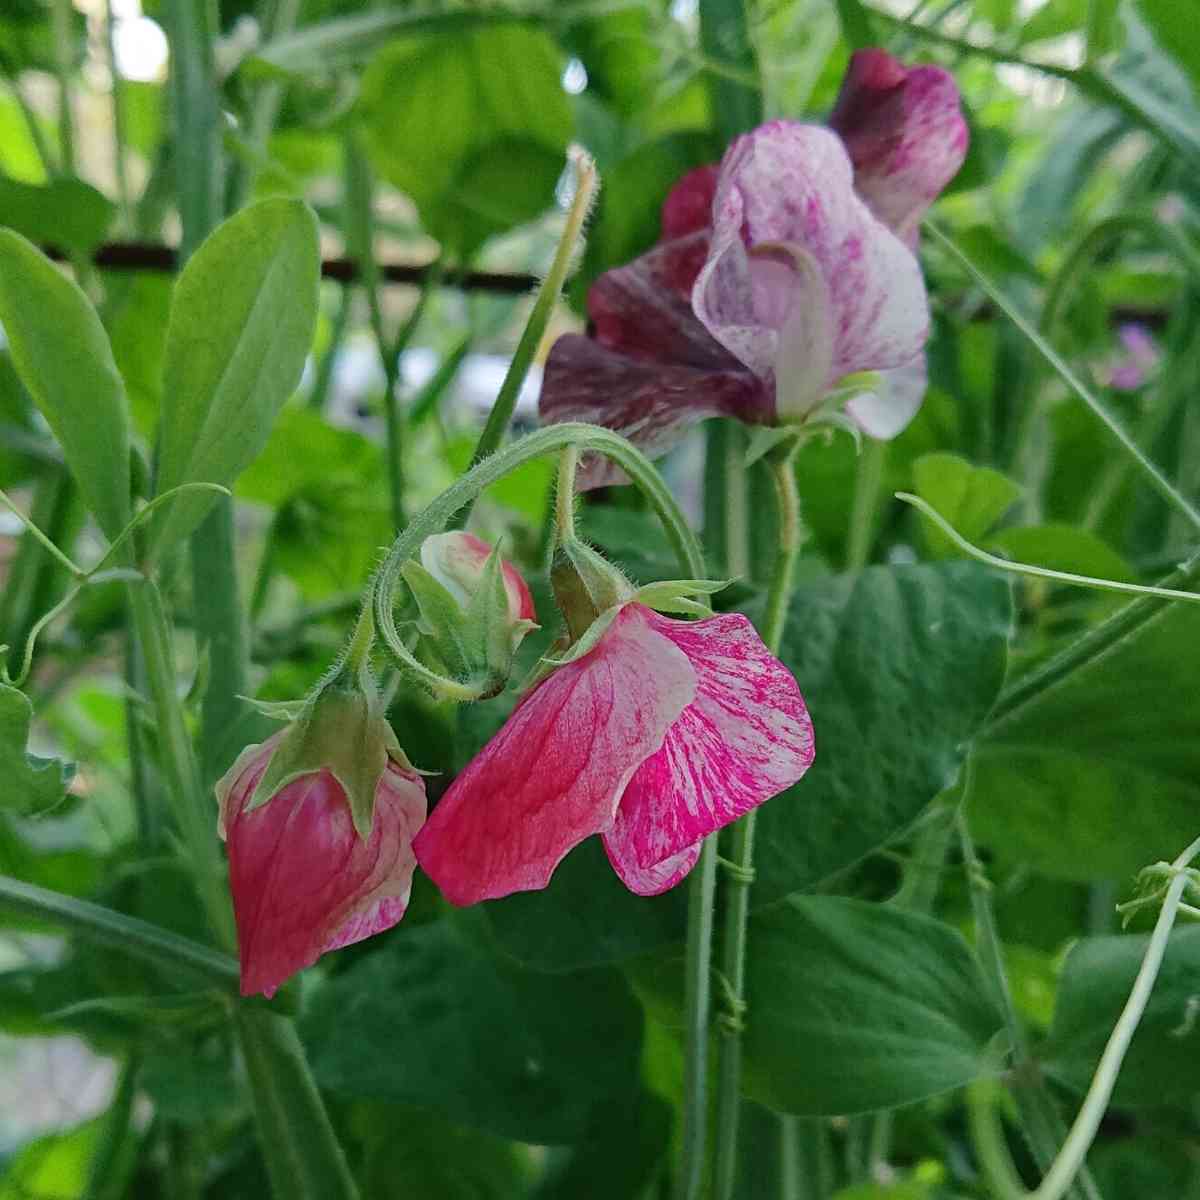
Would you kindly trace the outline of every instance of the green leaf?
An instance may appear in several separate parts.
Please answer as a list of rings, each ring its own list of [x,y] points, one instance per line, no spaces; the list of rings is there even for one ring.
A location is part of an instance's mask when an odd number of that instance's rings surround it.
[[[530,1158],[519,1146],[476,1129],[456,1125],[414,1106],[359,1104],[353,1111],[356,1130],[367,1144],[362,1177],[363,1193],[372,1200],[509,1200],[526,1194],[533,1170]]]
[[[1196,739],[1194,707],[1184,699],[1193,694],[1200,667],[1200,610],[1192,604],[1161,604],[1144,609],[1152,614],[1069,674],[998,718],[978,744],[970,820],[979,840],[1010,859],[1055,877],[1082,881],[1129,876],[1148,863],[1172,856],[1194,836],[1200,801],[1200,741]]]
[[[991,708],[1003,679],[1012,606],[1007,582],[971,562],[875,569],[800,586],[794,597],[780,656],[798,680],[815,723],[816,762],[798,785],[759,808],[753,904],[766,905],[789,893],[813,888],[898,836],[959,773],[969,743]],[[686,906],[685,888],[651,899],[632,896],[617,881],[596,838],[590,840],[566,857],[546,889],[489,903],[486,908],[498,941],[516,959],[546,971],[619,961],[682,938]]]
[[[1200,27],[1195,18],[1195,12],[1173,0],[1135,0],[1135,7],[1158,44],[1188,72],[1195,88],[1200,90]],[[1100,7],[1116,7],[1110,0]]]
[[[76,178],[57,178],[41,186],[31,185],[0,174],[0,210],[5,224],[32,241],[66,250],[89,252],[104,240],[115,213],[115,206],[96,189]]]
[[[553,204],[553,184],[548,165],[553,157],[560,172],[573,126],[569,103],[560,83],[562,60],[556,45],[544,34],[519,24],[486,26],[391,43],[376,56],[363,76],[359,113],[365,123],[369,150],[379,173],[414,199],[427,227],[468,255],[490,233],[526,221]]]
[[[1112,1103],[1119,1106],[1156,1108],[1168,1105],[1192,1106],[1200,1090],[1200,1009],[1196,983],[1200,970],[1200,927],[1174,931],[1153,990],[1118,1077]],[[1131,935],[1081,939],[1072,948],[1063,968],[1053,1023],[1048,1040],[1039,1053],[1046,1071],[1082,1094],[1088,1086],[1113,1027],[1126,1002],[1147,947],[1149,936]]]
[[[989,1044],[1001,1029],[1001,1017],[988,1000],[985,982],[974,955],[957,931],[933,919],[888,906],[837,897],[795,897],[751,918],[747,970],[748,1020],[744,1036],[746,1094],[777,1111],[814,1115],[866,1112],[910,1103],[964,1084],[994,1069],[1000,1061],[989,1054]]]
[[[812,768],[796,786],[759,809],[753,901],[759,905],[800,889],[811,889],[904,832],[932,798],[956,780],[969,745],[993,705],[1004,677],[1012,600],[1007,581],[971,562],[889,568],[873,567],[855,575],[834,576],[796,589],[779,656],[796,677],[814,721],[816,755]]]
[[[976,467],[959,456],[947,453],[925,454],[915,462],[913,468],[915,490],[953,526],[968,541],[976,542],[999,520],[1020,494],[1020,487],[1005,475],[988,467]],[[949,538],[928,519],[921,518],[922,531],[931,554],[938,558],[962,557]]]
[[[386,945],[325,984],[315,995],[301,1024],[319,1083],[340,1094],[418,1105],[470,1125],[520,1140],[551,1143],[584,1137],[595,1104],[636,1092],[641,1034],[641,1012],[620,975],[611,971],[589,971],[554,978],[523,971],[492,957],[446,920],[390,935]]]
[[[858,0],[835,0],[844,39],[848,42],[853,49],[860,49],[877,45],[879,40],[873,32],[867,8]]]
[[[110,540],[124,528],[131,516],[129,420],[124,390],[107,338],[96,313],[81,289],[48,261],[32,244],[15,232],[0,229],[0,315],[17,372],[54,433],[90,510]]]
[[[277,412],[298,384],[316,324],[320,262],[316,219],[306,205],[296,200],[274,198],[248,207],[218,227],[193,255],[176,284],[166,342],[157,495],[195,480],[230,485],[265,445]],[[212,496],[191,492],[170,503],[153,525],[151,542],[159,550],[190,533],[212,505]]]
[[[21,691],[0,683],[0,775],[5,781],[4,806],[23,814],[30,814],[48,811],[61,801],[74,775],[74,766],[58,758],[44,758],[27,753],[27,744],[33,711],[31,702]]]

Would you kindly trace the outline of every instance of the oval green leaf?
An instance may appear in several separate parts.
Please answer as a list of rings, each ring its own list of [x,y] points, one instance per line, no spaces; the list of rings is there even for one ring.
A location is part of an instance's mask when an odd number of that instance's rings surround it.
[[[316,324],[320,267],[317,220],[309,208],[297,199],[273,198],[248,207],[218,227],[193,255],[176,285],[166,339],[157,495],[198,480],[229,486],[263,448],[277,413],[299,382]],[[150,543],[156,552],[192,532],[213,503],[213,496],[198,492],[183,495],[165,507],[153,527]]]
[[[0,230],[0,316],[16,371],[62,447],[63,454],[91,512],[108,538],[114,538],[127,524],[131,516],[129,418],[124,387],[100,319],[82,290],[27,240],[11,230]]]

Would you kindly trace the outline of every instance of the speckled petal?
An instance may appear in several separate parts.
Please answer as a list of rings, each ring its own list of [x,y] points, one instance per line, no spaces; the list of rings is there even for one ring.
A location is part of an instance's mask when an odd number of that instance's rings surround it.
[[[915,244],[921,217],[958,171],[968,148],[968,128],[962,114],[958,89],[952,75],[940,68],[928,65],[908,69],[881,49],[864,49],[853,54],[829,123],[845,143],[854,167],[855,188],[878,218],[910,244]]]
[[[649,868],[641,867],[630,853],[631,846],[628,840],[604,834],[603,840],[606,853],[615,872],[630,891],[641,896],[653,896],[658,895],[678,885],[690,872],[699,858],[701,847],[699,842],[665,859]]]
[[[767,650],[748,619],[738,613],[687,623],[656,614],[649,620],[655,630],[678,647],[694,666],[698,679],[695,697],[672,726],[659,750],[644,762],[629,782],[605,842],[613,864],[631,864],[642,871],[672,874],[674,861],[707,836],[795,783],[811,765],[814,749],[812,724],[797,684],[785,667]]]
[[[911,250],[873,216],[853,190],[851,165],[840,139],[826,128],[775,120],[734,141],[723,160],[714,209],[714,227],[709,258],[693,289],[694,310],[715,338],[760,376],[774,371],[780,356],[780,335],[795,306],[814,303],[812,289],[803,272],[794,272],[792,308],[779,302],[780,269],[786,255],[802,251],[813,261],[826,288],[832,346],[829,387],[842,375],[869,370],[883,370],[907,364],[921,351],[928,333],[928,304],[919,266]]]
[[[459,905],[545,887],[563,856],[586,837],[609,828],[630,777],[662,744],[665,734],[695,694],[696,672],[686,655],[654,627],[651,611],[633,603],[622,610],[591,652],[554,672],[525,697],[504,726],[455,780],[414,842],[418,861],[450,902]]]

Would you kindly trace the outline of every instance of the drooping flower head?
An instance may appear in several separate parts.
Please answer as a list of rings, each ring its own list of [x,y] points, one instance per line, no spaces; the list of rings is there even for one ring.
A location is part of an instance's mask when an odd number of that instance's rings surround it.
[[[799,780],[813,759],[812,725],[794,678],[766,649],[746,617],[731,613],[691,622],[668,618],[638,599],[654,600],[656,584],[638,594],[616,579],[617,602],[599,612],[566,659],[524,697],[508,721],[453,783],[414,842],[418,861],[452,903],[462,905],[546,886],[561,859],[584,838],[600,833],[611,864],[627,887],[639,895],[655,895],[677,885],[695,865],[703,838]],[[576,590],[579,598],[599,591],[585,578]]]
[[[925,389],[924,345],[930,321],[923,281],[913,250],[919,217],[956,171],[966,150],[966,132],[953,79],[938,68],[907,69],[880,50],[854,56],[829,128],[790,121],[773,121],[734,141],[718,167],[701,167],[682,177],[663,205],[662,240],[642,257],[599,277],[588,293],[592,336],[566,335],[556,342],[547,361],[540,406],[544,421],[584,420],[619,429],[652,455],[666,451],[690,424],[705,417],[724,414],[755,424],[810,421],[833,393],[852,423],[870,436],[889,439],[901,431],[917,411]],[[580,486],[597,486],[620,477],[599,461],[586,463]]]
[[[281,731],[264,743],[246,748],[218,786],[222,837],[226,840],[241,966],[241,994],[272,996],[282,983],[326,953],[382,932],[400,921],[407,907],[416,862],[411,843],[426,816],[425,783],[407,763],[389,756],[373,790],[373,811],[367,837],[357,830],[345,786],[329,768],[312,769],[290,779],[262,804],[254,805],[255,793],[287,731]]]

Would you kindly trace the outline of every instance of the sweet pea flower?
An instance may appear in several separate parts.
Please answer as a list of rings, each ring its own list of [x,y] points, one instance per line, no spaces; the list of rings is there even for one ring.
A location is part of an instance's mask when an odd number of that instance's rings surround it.
[[[1135,391],[1142,387],[1153,374],[1161,359],[1161,351],[1149,331],[1141,324],[1130,322],[1121,325],[1118,334],[1121,352],[1109,370],[1108,385],[1116,391]]]
[[[421,545],[419,553],[421,566],[451,593],[464,610],[468,608],[475,593],[483,584],[487,565],[494,549],[489,543],[475,535],[464,531],[451,531],[428,536]],[[506,594],[509,620],[514,630],[524,622],[534,622],[536,615],[531,593],[522,575],[511,563],[501,560],[500,566],[503,586]]]
[[[411,843],[427,812],[424,781],[410,766],[389,755],[375,786],[369,837],[357,830],[345,788],[330,769],[312,770],[289,780],[265,803],[254,805],[255,791],[287,731],[244,750],[217,788],[220,805],[220,834],[227,841],[232,895],[238,936],[242,995],[262,994],[270,998],[284,981],[328,952],[380,933],[400,921],[407,907],[416,862]]]
[[[413,843],[419,864],[452,903],[462,905],[546,886],[560,860],[585,837],[600,833],[611,864],[628,889],[639,895],[656,895],[678,884],[696,863],[702,839],[798,781],[813,760],[813,729],[797,684],[785,667],[769,653],[744,615],[728,614],[692,622],[668,618],[633,599],[606,612],[603,633],[586,652],[558,667],[522,699],[512,716],[453,783]]]
[[[803,423],[825,408],[830,394],[844,403],[846,417],[862,433],[884,439],[896,436],[915,415],[925,391],[924,347],[929,327],[928,301],[914,250],[919,217],[961,164],[967,136],[952,78],[935,67],[907,70],[880,50],[855,55],[832,118],[833,129],[785,120],[769,122],[732,143],[719,166],[695,169],[680,180],[663,205],[661,241],[645,255],[600,277],[588,292],[591,336],[567,335],[555,342],[546,365],[539,411],[546,422],[584,420],[618,429],[651,455],[664,453],[697,420],[720,414],[754,424]],[[591,487],[620,480],[613,468],[598,460],[585,463],[579,486]]]

